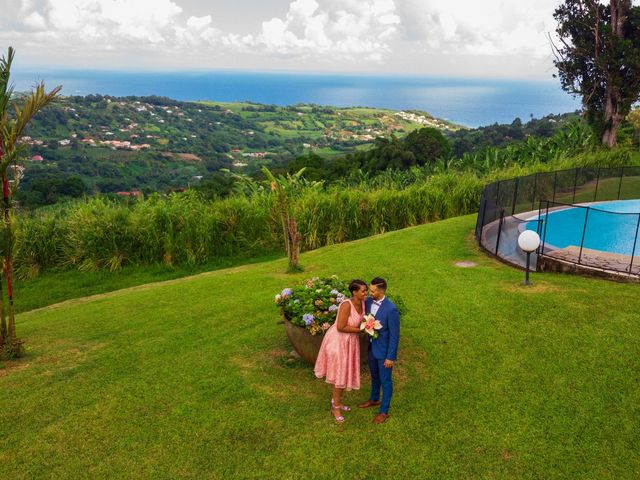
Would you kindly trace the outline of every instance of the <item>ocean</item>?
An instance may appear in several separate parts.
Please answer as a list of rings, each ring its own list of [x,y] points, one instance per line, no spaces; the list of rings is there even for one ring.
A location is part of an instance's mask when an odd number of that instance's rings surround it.
[[[116,96],[135,96],[158,95],[180,100],[249,101],[283,106],[304,103],[344,107],[359,106],[386,108],[397,110],[415,109],[426,111],[437,117],[470,127],[474,127],[496,123],[511,123],[517,116],[523,121],[548,115],[574,111],[580,107],[579,101],[562,91],[557,80],[551,79],[547,81],[503,80],[409,76],[353,75],[213,71],[203,72],[148,72],[41,70],[37,72],[15,70],[12,78],[17,90],[29,90],[37,80],[44,80],[48,88],[62,83],[64,95],[106,94]]]

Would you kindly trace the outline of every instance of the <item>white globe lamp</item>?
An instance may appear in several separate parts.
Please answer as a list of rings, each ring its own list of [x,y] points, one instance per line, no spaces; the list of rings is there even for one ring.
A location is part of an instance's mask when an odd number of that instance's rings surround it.
[[[531,253],[537,250],[540,244],[540,238],[536,231],[530,230],[525,230],[518,236],[518,245],[527,255],[524,285],[532,285],[529,281],[530,259]]]

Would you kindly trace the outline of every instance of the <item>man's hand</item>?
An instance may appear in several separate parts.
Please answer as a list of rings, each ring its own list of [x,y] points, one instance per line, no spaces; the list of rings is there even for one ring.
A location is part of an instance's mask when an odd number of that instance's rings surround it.
[[[385,359],[384,363],[384,367],[387,368],[392,368],[394,364],[394,362],[393,360]]]

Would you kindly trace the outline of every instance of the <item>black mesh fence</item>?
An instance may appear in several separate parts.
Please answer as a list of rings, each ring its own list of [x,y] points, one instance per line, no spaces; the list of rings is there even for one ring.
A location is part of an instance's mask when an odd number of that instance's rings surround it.
[[[633,202],[609,204],[605,202],[640,199],[640,166],[610,168],[582,168],[542,173],[496,182],[487,186],[482,194],[476,227],[476,237],[481,247],[491,253],[513,264],[524,266],[526,256],[517,246],[518,235],[525,229],[535,230],[539,233],[542,242],[537,254],[556,258],[565,262],[640,276],[640,204]]]

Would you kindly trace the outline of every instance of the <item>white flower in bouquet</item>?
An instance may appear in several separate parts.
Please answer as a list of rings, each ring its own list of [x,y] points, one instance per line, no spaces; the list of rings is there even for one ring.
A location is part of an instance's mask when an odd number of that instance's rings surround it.
[[[364,318],[360,326],[360,330],[364,331],[374,339],[379,336],[378,330],[382,329],[382,325],[373,315],[369,314],[364,316]]]

